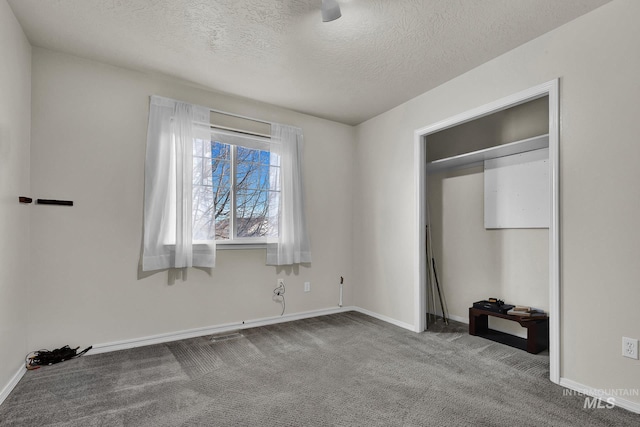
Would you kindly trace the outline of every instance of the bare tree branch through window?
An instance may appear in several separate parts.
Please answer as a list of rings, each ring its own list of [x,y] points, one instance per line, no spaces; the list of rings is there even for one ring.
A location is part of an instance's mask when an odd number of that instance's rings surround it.
[[[278,197],[277,179],[279,175],[278,162],[273,162],[269,151],[232,145],[216,141],[194,140],[193,222],[193,240],[222,240],[265,237],[274,231],[269,219],[269,208]]]

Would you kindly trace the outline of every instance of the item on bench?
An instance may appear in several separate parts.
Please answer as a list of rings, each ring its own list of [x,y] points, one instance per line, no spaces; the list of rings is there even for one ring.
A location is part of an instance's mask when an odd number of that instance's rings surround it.
[[[512,315],[524,317],[542,316],[546,316],[545,312],[541,310],[529,307],[521,306],[517,306],[507,312],[507,314]]]
[[[473,303],[473,307],[479,309],[490,311],[498,313],[506,314],[507,312],[515,307],[514,305],[506,304],[501,300],[494,298],[489,298],[488,300],[484,300]]]

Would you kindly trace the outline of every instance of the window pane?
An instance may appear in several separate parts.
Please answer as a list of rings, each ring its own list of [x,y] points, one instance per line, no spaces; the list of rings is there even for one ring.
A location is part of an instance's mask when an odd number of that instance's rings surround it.
[[[259,168],[259,181],[257,187],[258,188],[262,190],[268,190],[270,185],[270,169],[269,165],[261,164]]]
[[[279,167],[280,165],[280,156],[276,154],[272,153],[270,153],[270,158],[269,158],[271,167],[272,166],[276,166]]]
[[[260,163],[260,151],[258,150],[248,148],[239,146],[237,148],[237,158],[238,163],[247,162]]]
[[[201,153],[204,157],[198,157],[194,155],[193,162],[194,167],[193,176],[193,240],[230,239],[230,226],[231,202],[230,149],[230,145],[211,141],[209,149]],[[195,143],[194,152],[200,149]],[[207,146],[209,142],[205,142],[203,146]]]
[[[270,228],[267,216],[269,209],[269,200],[270,168],[271,157],[268,151],[237,147],[236,172],[236,186],[237,190],[236,201],[236,236],[242,238],[267,236]]]
[[[267,190],[269,187],[269,168],[258,164],[253,163],[249,164],[238,165],[238,169],[236,175],[238,191],[251,190],[260,190],[258,189]]]
[[[222,191],[217,197],[218,201],[215,205],[216,206],[215,221],[215,238],[218,240],[225,240],[230,239],[230,223],[231,201],[229,196],[230,192],[227,187],[226,191]]]
[[[213,213],[212,209],[213,205],[213,195],[211,187],[199,186],[193,186],[193,201],[192,205],[193,213],[193,233],[192,235],[194,240],[211,240],[213,237],[214,228]]]
[[[193,157],[193,183],[194,187],[197,186],[203,185],[202,164],[202,160],[204,160],[200,157]]]
[[[270,163],[270,152],[268,151],[261,151],[260,154],[260,163],[264,165],[269,165]]]
[[[203,158],[202,161],[202,185],[211,186],[212,184],[212,165],[210,159]]]
[[[203,143],[204,141],[200,139],[194,139],[193,142],[193,156],[202,157],[203,153]]]
[[[212,167],[212,184],[214,197],[216,232],[216,239],[230,239],[231,188],[230,161],[212,159],[213,164]]]
[[[230,160],[230,145],[222,143],[215,141],[211,141],[211,149],[210,153],[212,158],[217,158],[221,159]]]
[[[279,214],[278,216],[280,201],[280,192],[274,191],[268,191],[268,205],[267,222],[267,226],[265,231],[265,235],[268,236],[273,237],[278,235],[279,223]]]
[[[216,159],[212,159],[212,177],[211,182],[214,187],[230,187],[230,163],[227,161]]]
[[[236,166],[236,185],[239,191],[249,189],[253,189],[257,188],[259,176],[256,165],[258,164],[246,162],[238,162]]]
[[[278,167],[273,167],[273,166],[269,168],[269,189],[275,191],[280,191],[280,168]]]
[[[268,192],[264,191],[254,190],[255,191],[238,192],[236,200],[236,224],[238,237],[261,237],[266,235],[267,228],[268,198]]]
[[[204,186],[193,186],[193,240],[201,240],[230,239],[230,216],[231,208],[230,192],[229,188]]]

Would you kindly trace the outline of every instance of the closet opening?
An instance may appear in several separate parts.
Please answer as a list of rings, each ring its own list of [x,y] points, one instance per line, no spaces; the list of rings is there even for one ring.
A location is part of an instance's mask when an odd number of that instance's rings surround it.
[[[430,313],[442,316],[442,298],[449,318],[468,324],[468,310],[475,301],[496,297],[512,304],[525,305],[545,310],[549,316],[550,381],[559,382],[559,324],[560,310],[558,192],[558,81],[554,80],[415,131],[416,179],[418,210],[416,229],[417,242],[416,301],[416,331],[425,331]],[[515,322],[492,318],[490,322],[493,329],[522,337],[526,332]],[[434,277],[434,263],[437,268],[437,282]]]

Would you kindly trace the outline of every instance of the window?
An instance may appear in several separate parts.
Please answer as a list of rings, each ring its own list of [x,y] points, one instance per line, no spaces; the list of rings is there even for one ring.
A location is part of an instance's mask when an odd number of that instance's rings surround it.
[[[266,243],[266,238],[277,235],[277,208],[280,196],[278,183],[280,166],[278,156],[269,152],[269,139],[225,131],[214,131],[210,140],[194,139],[193,150],[193,242],[215,240],[219,243]]]
[[[266,248],[266,265],[289,265],[312,262],[305,218],[302,175],[303,134],[300,128],[270,122],[270,138],[210,128],[211,109],[153,95],[150,100],[145,167],[144,217],[143,234],[142,271],[150,271],[171,268],[204,267],[214,268],[217,243],[235,244],[260,243]]]

